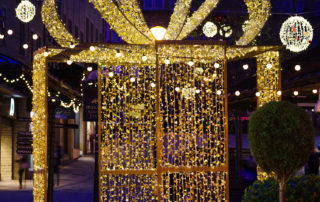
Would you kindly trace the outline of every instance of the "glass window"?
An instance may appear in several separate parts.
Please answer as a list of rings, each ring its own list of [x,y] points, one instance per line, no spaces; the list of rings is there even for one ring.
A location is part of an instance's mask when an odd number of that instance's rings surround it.
[[[144,3],[144,9],[152,9],[153,7],[153,0],[145,0]]]
[[[164,1],[162,0],[154,0],[155,2],[155,6],[153,6],[157,9],[161,9],[164,8]]]

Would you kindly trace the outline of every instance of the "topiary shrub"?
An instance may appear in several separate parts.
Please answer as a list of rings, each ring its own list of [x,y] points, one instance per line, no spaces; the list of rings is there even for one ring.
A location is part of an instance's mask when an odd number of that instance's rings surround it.
[[[288,202],[320,202],[320,177],[313,175],[308,175],[306,176],[296,177],[291,179],[288,183],[287,188],[286,197]],[[264,181],[257,181],[246,189],[243,199],[243,202],[255,202],[259,201],[268,202],[278,202],[279,200],[278,194],[279,188],[277,181],[272,178],[270,178]]]
[[[260,108],[254,113],[251,115],[249,123],[249,141],[253,154],[253,156],[257,163],[265,172],[269,173],[273,172],[279,184],[279,201],[284,202],[285,200],[286,185],[291,176],[295,174],[297,170],[303,166],[307,161],[314,148],[314,131],[312,122],[306,113],[300,108],[288,102],[269,102]]]

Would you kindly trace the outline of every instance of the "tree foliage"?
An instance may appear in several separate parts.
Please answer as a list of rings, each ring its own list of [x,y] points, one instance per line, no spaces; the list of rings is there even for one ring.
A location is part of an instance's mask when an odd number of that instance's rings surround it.
[[[257,163],[262,169],[268,173],[274,172],[279,182],[283,181],[287,182],[292,175],[307,162],[308,158],[313,150],[314,146],[314,129],[311,121],[307,114],[300,108],[288,102],[270,102],[258,109],[251,117],[249,123],[249,142],[255,159]]]

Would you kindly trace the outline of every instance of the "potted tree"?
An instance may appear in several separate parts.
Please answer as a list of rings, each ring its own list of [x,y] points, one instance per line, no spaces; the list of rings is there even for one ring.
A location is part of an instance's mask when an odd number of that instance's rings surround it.
[[[279,201],[283,202],[287,201],[285,195],[287,182],[307,161],[314,148],[314,130],[312,122],[306,113],[300,108],[288,102],[269,102],[252,114],[249,123],[249,141],[253,154],[253,156],[257,163],[265,172],[269,173],[273,172],[279,184]]]

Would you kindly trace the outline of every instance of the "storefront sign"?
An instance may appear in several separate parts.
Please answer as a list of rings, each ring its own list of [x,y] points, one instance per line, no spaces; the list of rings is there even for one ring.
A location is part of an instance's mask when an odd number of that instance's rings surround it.
[[[83,95],[84,109],[83,120],[86,121],[97,121],[98,119],[98,103],[97,92],[97,88],[88,86],[85,85],[84,88],[84,97]]]
[[[20,154],[32,154],[33,149],[32,145],[33,141],[33,134],[30,132],[18,132],[17,139],[17,153]]]

